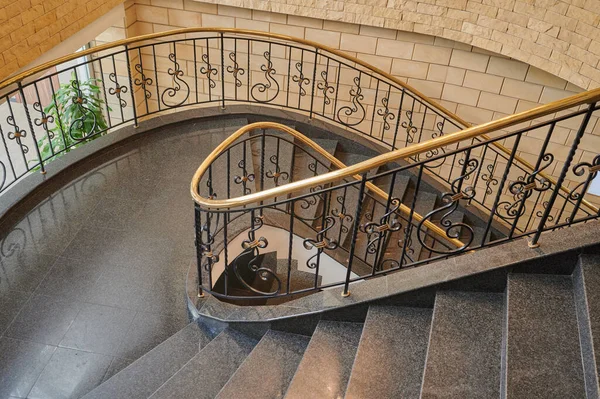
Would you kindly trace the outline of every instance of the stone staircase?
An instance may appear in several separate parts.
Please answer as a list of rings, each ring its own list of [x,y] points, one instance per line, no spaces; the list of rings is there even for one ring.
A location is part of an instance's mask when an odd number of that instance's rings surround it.
[[[542,261],[517,264],[498,273],[477,275],[371,302],[298,319],[287,324],[274,324],[265,332],[257,329],[216,324],[207,319],[195,321],[87,395],[86,398],[262,398],[479,398],[589,398],[598,398],[598,380],[596,352],[599,348],[600,326],[600,255],[591,252],[576,256],[555,255]]]

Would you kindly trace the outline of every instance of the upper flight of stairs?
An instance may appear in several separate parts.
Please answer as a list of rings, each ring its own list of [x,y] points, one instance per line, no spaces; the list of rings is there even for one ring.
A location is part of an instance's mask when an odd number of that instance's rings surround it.
[[[542,264],[517,265],[502,273],[476,276],[337,311],[331,311],[287,324],[271,324],[271,330],[215,326],[207,320],[194,322],[88,394],[85,398],[233,398],[237,399],[300,398],[343,398],[352,399],[375,398],[449,398],[464,399],[497,398],[501,399],[598,398],[597,355],[600,333],[600,255],[591,254],[560,256],[544,260],[546,274],[538,274]]]

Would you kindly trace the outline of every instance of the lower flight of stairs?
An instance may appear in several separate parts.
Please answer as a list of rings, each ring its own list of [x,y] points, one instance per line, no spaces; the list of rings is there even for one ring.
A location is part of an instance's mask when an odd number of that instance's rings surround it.
[[[303,327],[314,321],[311,335],[299,334],[287,327],[282,332],[275,323],[265,334],[246,332],[222,325],[211,329],[206,322],[194,322],[91,392],[85,398],[236,398],[348,398],[414,398],[499,399],[598,398],[598,366],[596,354],[600,341],[600,254],[581,254],[567,269],[564,264],[552,274],[534,274],[538,269],[529,266],[517,267],[500,274],[476,276],[480,284],[455,282],[438,287],[430,287],[398,296],[321,315],[320,319],[308,318]],[[485,280],[493,277],[499,280],[494,285]]]

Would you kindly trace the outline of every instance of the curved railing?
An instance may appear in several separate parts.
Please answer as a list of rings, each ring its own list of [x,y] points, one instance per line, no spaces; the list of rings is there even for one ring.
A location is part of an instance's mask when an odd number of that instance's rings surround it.
[[[541,233],[598,218],[598,211],[583,207],[590,186],[600,170],[600,155],[596,149],[580,145],[586,134],[590,134],[600,127],[597,102],[600,98],[600,90],[594,90],[524,112],[386,153],[354,165],[314,174],[297,180],[244,191],[241,195],[232,195],[229,189],[223,197],[213,195],[212,179],[208,179],[207,188],[210,195],[203,195],[201,179],[209,175],[216,159],[229,151],[233,143],[246,132],[259,128],[275,128],[275,125],[254,124],[241,129],[224,142],[201,164],[192,181],[191,191],[196,204],[199,265],[207,272],[215,268],[205,253],[215,254],[211,247],[218,233],[211,233],[211,223],[216,215],[228,216],[237,212],[250,212],[252,221],[244,248],[252,248],[255,261],[267,244],[256,238],[265,222],[257,215],[282,205],[304,200],[309,196],[321,195],[322,206],[324,218],[317,236],[307,249],[318,248],[317,256],[338,249],[338,245],[328,246],[333,240],[329,232],[339,214],[342,220],[349,214],[346,242],[348,255],[342,263],[347,267],[345,276],[335,283],[345,287],[344,294],[348,294],[348,285],[354,281],[524,236],[531,236],[530,246],[537,247]],[[415,219],[416,209],[428,175],[440,177],[449,184],[432,210]],[[383,178],[394,183],[399,175],[409,176],[415,186],[412,195],[403,199],[394,196],[394,184],[384,191],[378,184]],[[517,152],[533,151],[534,171],[525,171],[515,159]],[[472,204],[488,211],[475,218],[462,218]],[[280,288],[272,292],[254,292],[262,296],[273,297],[298,293]],[[473,142],[476,138],[519,126],[516,130],[484,141]],[[288,128],[281,128],[322,154],[315,144]],[[377,174],[378,167],[409,160],[413,162]],[[365,211],[364,207],[370,198],[380,200],[378,211]],[[508,152],[506,157],[491,151],[495,143],[504,145]],[[558,147],[552,144],[565,134],[565,129],[570,129],[567,142]],[[446,240],[461,239],[458,246],[451,245],[437,234],[441,229]],[[543,177],[542,171],[556,174],[556,181]],[[332,206],[331,199],[341,192],[338,207]],[[358,193],[353,203],[346,203],[350,192]],[[406,257],[416,252],[411,247],[415,242],[419,245],[417,257]],[[203,285],[200,271],[200,289],[212,290],[211,284]],[[526,142],[537,136],[539,148]],[[325,288],[316,281],[311,290]],[[405,219],[397,224],[396,215],[403,215]],[[401,252],[389,250],[396,247],[402,248]],[[291,211],[290,227],[295,216]],[[290,238],[289,249],[294,246]],[[221,247],[226,253],[228,245]],[[235,298],[236,294],[223,295]]]
[[[0,83],[0,134],[2,141],[0,148],[0,193],[32,171],[40,170],[44,174],[46,165],[60,155],[129,122],[136,125],[145,118],[184,107],[243,103],[290,108],[329,121],[374,140],[392,150],[457,131],[470,126],[467,122],[395,77],[357,58],[315,42],[283,35],[249,30],[220,28],[187,28],[135,37],[95,47],[45,63],[15,76]],[[490,151],[507,158],[511,152],[501,143],[495,142]],[[514,159],[524,171],[532,171],[533,165],[516,153]],[[594,211],[596,207],[584,200],[582,205]],[[541,176],[555,183],[551,176],[542,171]],[[471,140],[487,139],[485,135]],[[434,152],[422,156],[435,156]]]

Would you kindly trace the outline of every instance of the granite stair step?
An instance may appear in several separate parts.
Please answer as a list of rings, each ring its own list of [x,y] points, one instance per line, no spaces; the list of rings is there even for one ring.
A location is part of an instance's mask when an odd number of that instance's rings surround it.
[[[303,399],[307,398],[334,399],[343,398],[359,342],[363,324],[333,321],[320,321],[317,326],[285,396],[288,399]]]
[[[368,311],[345,397],[347,399],[376,398],[380,399],[393,398],[418,398],[420,390],[427,349],[428,338],[433,310],[425,308],[397,307],[393,306],[370,306]]]
[[[146,354],[93,390],[86,395],[85,399],[146,399],[181,369],[195,356],[212,341],[218,331],[212,331],[204,325],[193,322],[154,348]]]
[[[460,399],[499,398],[503,315],[504,296],[500,293],[445,291],[439,291],[436,296],[422,388],[421,399],[441,398]]]
[[[505,327],[506,352],[503,357],[503,380],[501,385],[502,397],[511,399],[582,398],[586,397],[584,381],[573,287],[571,276],[558,275],[512,274],[508,275],[507,296],[507,321]]]
[[[573,279],[581,345],[582,349],[584,373],[587,395],[588,398],[595,398],[600,397],[600,389],[598,375],[600,368],[600,255],[594,254],[582,254],[573,274]]]
[[[211,399],[215,397],[252,351],[258,341],[234,329],[227,328],[194,356],[174,375],[149,397],[153,399]]]
[[[283,398],[306,349],[310,339],[309,337],[280,331],[269,330],[219,393],[217,399],[270,399]]]

